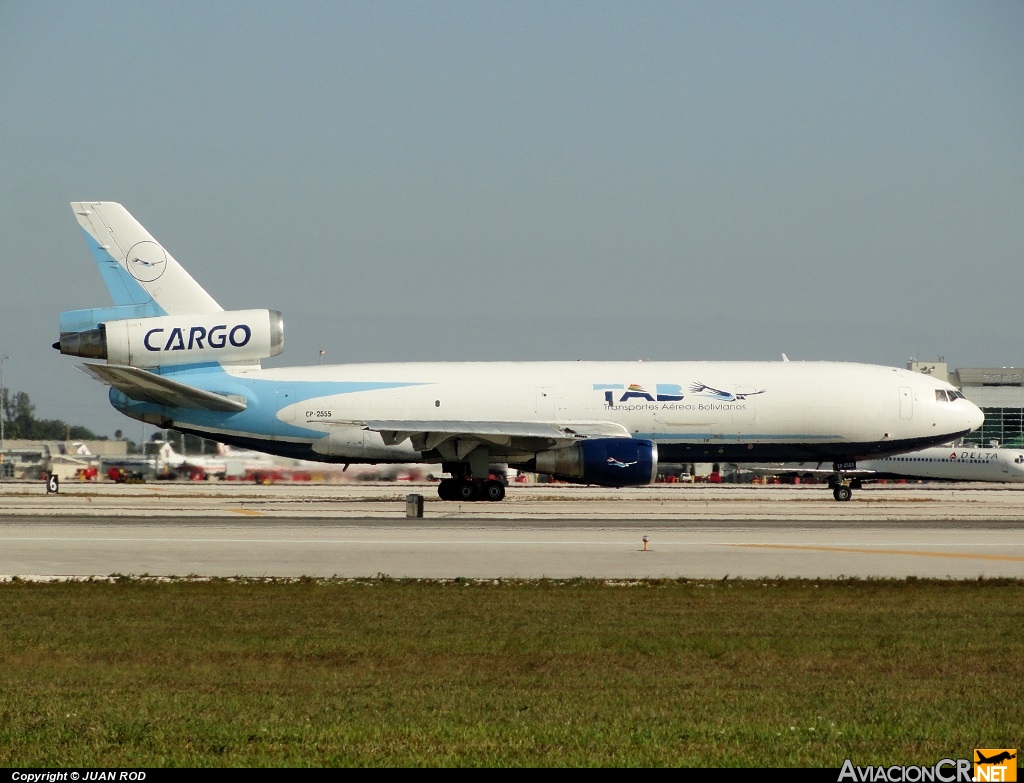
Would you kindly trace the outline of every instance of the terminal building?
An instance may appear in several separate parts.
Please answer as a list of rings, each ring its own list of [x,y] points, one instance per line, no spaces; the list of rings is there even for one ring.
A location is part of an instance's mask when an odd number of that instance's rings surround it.
[[[985,368],[961,368],[950,371],[941,356],[938,361],[918,361],[911,358],[908,369],[946,379],[963,393],[965,397],[983,410],[985,417],[984,426],[965,437],[964,442],[988,446],[996,445],[1011,448],[1024,448],[1024,369],[1009,367]]]

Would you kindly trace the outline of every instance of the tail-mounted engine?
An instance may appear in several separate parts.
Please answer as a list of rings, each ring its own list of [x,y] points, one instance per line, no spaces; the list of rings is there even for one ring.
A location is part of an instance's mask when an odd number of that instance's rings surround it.
[[[229,363],[249,362],[278,355],[283,351],[283,319],[280,312],[269,310],[245,310],[241,311],[225,311],[196,315],[179,315],[105,321],[95,328],[82,331],[62,332],[60,340],[52,346],[64,354],[94,359],[104,359],[113,364],[120,364],[143,368],[210,362]]]
[[[572,482],[614,487],[645,485],[654,482],[657,470],[657,445],[651,441],[626,438],[586,439],[567,447],[538,453],[535,459],[535,472],[550,474],[558,479]]]

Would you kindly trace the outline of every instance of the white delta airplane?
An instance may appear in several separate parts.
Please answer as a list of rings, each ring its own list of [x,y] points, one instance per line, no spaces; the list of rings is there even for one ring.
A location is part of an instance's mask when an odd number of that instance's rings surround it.
[[[379,363],[262,368],[259,361],[283,352],[282,314],[272,310],[225,311],[123,206],[114,202],[71,202],[115,306],[61,313],[59,351],[92,360],[81,368],[109,386],[110,403],[124,415],[161,427],[279,456],[339,463],[434,463],[449,475],[437,487],[442,500],[503,500],[504,484],[489,477],[489,465],[496,462],[570,482],[616,487],[653,483],[659,463],[831,461],[835,499],[849,500],[852,490],[844,465],[952,441],[981,426],[984,414],[952,385],[932,377],[899,368],[839,362],[655,362],[607,361]]]
[[[946,445],[890,456],[859,461],[855,464],[849,463],[844,471],[854,489],[866,482],[888,479],[934,480],[956,482],[980,482],[1009,483],[1024,482],[1024,449],[991,447]],[[753,465],[746,468],[757,474],[782,476],[787,475],[804,476],[831,475],[831,471],[820,462],[803,462],[769,465]]]

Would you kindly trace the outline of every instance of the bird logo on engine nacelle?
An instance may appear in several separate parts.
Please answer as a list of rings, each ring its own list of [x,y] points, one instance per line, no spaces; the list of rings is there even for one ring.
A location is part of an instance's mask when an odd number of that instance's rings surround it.
[[[607,460],[608,465],[612,467],[627,468],[637,464],[637,461],[627,462],[623,462],[612,457],[608,457]]]

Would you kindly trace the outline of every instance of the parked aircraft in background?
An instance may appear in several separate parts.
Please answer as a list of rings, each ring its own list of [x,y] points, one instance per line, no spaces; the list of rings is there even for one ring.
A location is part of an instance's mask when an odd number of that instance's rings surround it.
[[[142,453],[101,457],[101,474],[114,481],[141,480],[166,475],[174,469],[174,463],[179,461],[170,443],[162,440],[153,440],[143,444]]]
[[[263,483],[286,480],[311,480],[333,482],[360,481],[388,481],[419,480],[426,477],[428,466],[411,464],[358,465],[353,467],[336,463],[281,457],[249,449],[237,449],[224,444],[218,444],[216,459],[223,463],[223,473],[214,474],[216,478],[250,480]],[[186,458],[185,463],[191,462],[191,458]]]
[[[854,486],[870,481],[894,479],[995,482],[1024,482],[1024,449],[945,445],[881,458],[858,461],[855,466],[847,465],[844,470]],[[744,469],[760,475],[791,476],[807,477],[831,475],[832,470],[818,461],[767,465],[745,465]]]
[[[361,466],[348,471],[343,465],[278,457],[262,452],[232,448],[218,442],[216,454],[184,454],[177,452],[169,440],[154,440],[145,444],[145,455],[133,455],[106,460],[106,475],[116,480],[132,477],[137,478],[252,481],[263,484],[285,481],[325,481],[329,482],[417,480],[426,476],[425,466],[405,465]]]
[[[834,463],[833,484],[849,497],[850,483],[841,463],[901,453],[958,438],[982,425],[983,414],[948,382],[899,368],[836,362],[471,362],[328,365],[263,369],[259,361],[283,352],[283,322],[280,312],[265,310],[225,311],[119,203],[75,201],[72,205],[115,306],[61,313],[59,351],[92,360],[83,369],[110,386],[112,406],[126,415],[155,425],[271,454],[336,463],[432,463],[451,475],[438,485],[442,500],[502,500],[505,484],[489,477],[492,462],[569,481],[617,487],[653,482],[659,459],[674,463],[815,460]]]
[[[168,473],[177,477],[189,477],[197,480],[208,478],[222,478],[227,475],[228,463],[223,455],[193,454],[181,454],[174,450],[172,445],[169,441],[163,443],[160,449],[162,457]]]

